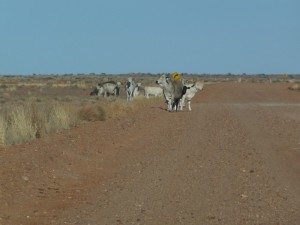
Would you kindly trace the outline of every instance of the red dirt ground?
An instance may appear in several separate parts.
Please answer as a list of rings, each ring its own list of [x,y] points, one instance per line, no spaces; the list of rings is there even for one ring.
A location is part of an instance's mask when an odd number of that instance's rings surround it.
[[[170,113],[166,111],[164,102],[144,108],[121,119],[87,123],[81,126],[28,143],[0,149],[0,225],[61,225],[65,224],[92,225],[136,224],[153,225],[195,224],[250,225],[296,225],[300,224],[300,92],[287,90],[287,84],[246,84],[225,83],[209,85],[193,99],[191,112]]]

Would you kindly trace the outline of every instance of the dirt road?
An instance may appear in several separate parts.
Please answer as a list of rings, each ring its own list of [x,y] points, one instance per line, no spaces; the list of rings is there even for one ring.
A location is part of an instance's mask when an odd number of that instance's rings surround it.
[[[183,224],[206,225],[211,224],[234,225],[279,225],[300,225],[300,93],[288,90],[286,84],[242,84],[226,83],[205,86],[205,90],[197,95],[192,102],[193,112],[167,113],[163,102],[157,104],[115,121],[90,123],[59,134],[54,134],[33,142],[0,150],[1,181],[0,198],[0,225],[61,225],[65,224],[92,225],[138,224],[145,225],[166,225]]]

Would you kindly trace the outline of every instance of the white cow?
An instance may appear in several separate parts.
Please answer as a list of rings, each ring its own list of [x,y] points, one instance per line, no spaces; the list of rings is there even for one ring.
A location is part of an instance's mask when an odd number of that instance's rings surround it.
[[[167,108],[168,111],[171,112],[174,110],[177,111],[179,103],[180,100],[183,94],[185,94],[185,91],[187,87],[184,86],[180,80],[174,80],[176,79],[169,78],[164,74],[155,82],[158,84],[163,88],[163,92],[168,105]]]
[[[132,101],[133,99],[135,90],[137,86],[132,78],[133,77],[129,77],[127,80],[125,87],[126,92],[127,96],[127,101]]]
[[[162,96],[163,94],[163,89],[160,87],[153,87],[147,86],[144,88],[145,92],[145,97],[148,98],[150,97],[148,96]]]
[[[136,86],[133,91],[133,97],[135,97],[139,96],[140,92],[141,83],[136,83]]]
[[[190,112],[191,110],[191,101],[192,99],[198,91],[203,90],[204,82],[202,81],[198,81],[193,84],[186,84],[185,86],[187,87],[186,92],[182,97],[180,100],[180,110],[183,110],[183,108],[185,104],[185,99],[186,99],[188,103],[188,108]]]
[[[96,87],[90,94],[91,95],[96,95],[101,96],[102,94],[105,98],[106,97],[110,95],[113,95],[118,96],[119,94],[120,87],[121,83],[120,82],[108,81],[110,82],[99,83]]]

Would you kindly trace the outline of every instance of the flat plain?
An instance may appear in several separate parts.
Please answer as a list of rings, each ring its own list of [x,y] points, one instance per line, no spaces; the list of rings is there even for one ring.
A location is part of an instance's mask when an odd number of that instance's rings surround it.
[[[192,224],[197,225],[219,224],[226,225],[276,225],[300,225],[300,92],[288,90],[288,83],[226,83],[207,84],[202,92],[197,93],[192,102],[192,111],[168,113],[163,99],[130,112],[120,117],[100,121],[83,123],[79,126],[57,133],[53,133],[29,142],[0,149],[0,225],[60,225],[64,224],[93,225],[133,224],[158,225]]]

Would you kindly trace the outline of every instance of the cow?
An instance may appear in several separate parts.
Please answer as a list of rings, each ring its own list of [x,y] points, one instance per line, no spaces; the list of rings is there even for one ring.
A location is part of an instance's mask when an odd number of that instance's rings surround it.
[[[155,82],[163,88],[163,92],[168,106],[167,107],[168,112],[177,111],[180,99],[185,94],[187,87],[182,84],[182,80],[181,82],[178,78],[177,80],[171,77],[169,78],[164,74],[160,76],[160,78]]]
[[[133,97],[135,97],[139,96],[140,93],[141,83],[136,83],[136,87],[134,89],[133,93]]]
[[[132,77],[129,77],[127,80],[126,85],[125,83],[125,88],[127,97],[127,101],[132,101],[134,96],[134,92],[136,91],[137,87],[137,86],[134,81]]]
[[[183,107],[185,103],[185,99],[187,99],[188,104],[188,108],[190,112],[191,110],[191,101],[192,99],[198,91],[203,90],[204,82],[202,81],[198,81],[193,84],[186,84],[185,86],[187,87],[186,92],[182,97],[180,101],[180,110],[183,110]]]
[[[91,95],[96,95],[100,96],[103,95],[105,97],[112,95],[119,96],[120,91],[120,87],[121,83],[120,82],[108,81],[109,82],[99,83],[96,87],[90,94]]]
[[[148,98],[150,97],[148,96],[162,96],[163,94],[163,89],[160,87],[154,87],[146,86],[145,88],[144,86],[145,93],[145,97]]]

